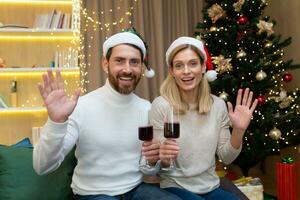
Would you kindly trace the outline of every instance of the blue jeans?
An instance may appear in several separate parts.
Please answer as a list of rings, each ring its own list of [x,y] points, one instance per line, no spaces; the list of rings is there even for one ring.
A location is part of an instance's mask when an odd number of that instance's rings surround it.
[[[96,195],[88,195],[84,196],[80,195],[76,195],[74,196],[74,200],[182,200],[182,199],[173,194],[166,191],[167,190],[160,189],[160,187],[152,184],[142,183],[130,191],[124,194],[115,196],[103,195],[104,194]]]
[[[167,191],[176,195],[182,199],[183,200],[221,200],[219,199],[226,200],[239,200],[239,198],[233,194],[223,190],[224,189],[218,188],[205,194],[196,194],[187,190],[179,188],[171,187],[167,188],[163,188]]]

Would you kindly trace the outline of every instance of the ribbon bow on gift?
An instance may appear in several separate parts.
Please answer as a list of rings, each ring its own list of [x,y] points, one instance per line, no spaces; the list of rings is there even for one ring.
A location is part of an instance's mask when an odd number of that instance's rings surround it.
[[[244,177],[244,176],[232,182],[236,183],[234,184],[243,185],[247,185],[245,184],[249,183],[252,178],[253,177]]]
[[[284,157],[286,158],[282,158],[282,163],[287,164],[293,164],[294,163],[294,159],[291,157]]]
[[[253,185],[259,185],[261,184],[261,180],[259,178],[245,177],[241,177],[241,178],[234,181],[233,182],[238,186]]]

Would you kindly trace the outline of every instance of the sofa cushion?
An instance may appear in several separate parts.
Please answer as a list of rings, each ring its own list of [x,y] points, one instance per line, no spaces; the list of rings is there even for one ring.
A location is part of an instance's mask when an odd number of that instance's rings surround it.
[[[44,176],[40,176],[36,174],[33,168],[32,159],[33,148],[28,147],[8,146],[0,145],[0,199],[11,200],[30,200],[34,199],[45,200],[63,200],[72,199],[72,191],[70,187],[73,171],[76,161],[74,154],[74,150],[70,152],[61,165],[56,171]]]

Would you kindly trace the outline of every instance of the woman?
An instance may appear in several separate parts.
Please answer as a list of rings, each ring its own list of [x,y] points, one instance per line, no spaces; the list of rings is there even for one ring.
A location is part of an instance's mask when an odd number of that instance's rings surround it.
[[[235,110],[230,102],[227,103],[228,107],[228,111],[223,100],[211,94],[209,85],[205,74],[207,57],[202,42],[196,39],[189,37],[180,37],[171,44],[166,53],[166,60],[169,71],[167,78],[163,83],[160,90],[161,96],[157,97],[153,102],[150,114],[150,119],[156,134],[162,142],[159,153],[162,167],[168,167],[170,164],[170,158],[176,160],[176,169],[160,172],[161,180],[161,187],[175,194],[183,199],[193,200],[206,199],[239,199],[233,195],[219,188],[220,180],[215,171],[215,153],[226,164],[230,163],[237,157],[241,150],[243,137],[244,133],[250,122],[252,114],[257,104],[257,100],[252,101],[253,93],[247,88],[244,92],[241,88],[238,92]],[[179,114],[180,128],[180,137],[177,139],[163,139],[164,120],[169,110],[174,110],[175,114]],[[232,130],[231,135],[229,128],[231,124]]]

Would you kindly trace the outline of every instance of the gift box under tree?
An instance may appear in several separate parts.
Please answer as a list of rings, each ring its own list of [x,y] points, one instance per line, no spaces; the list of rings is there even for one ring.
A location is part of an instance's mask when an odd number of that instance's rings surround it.
[[[249,200],[262,200],[264,199],[263,192],[263,185],[261,184],[261,180],[258,178],[247,177],[243,177],[239,179],[234,181],[234,182],[239,189],[247,196]]]
[[[278,200],[298,200],[297,193],[298,184],[297,181],[297,165],[292,158],[288,157],[290,158],[284,158],[281,162],[277,162],[276,165],[276,170],[277,186]]]

